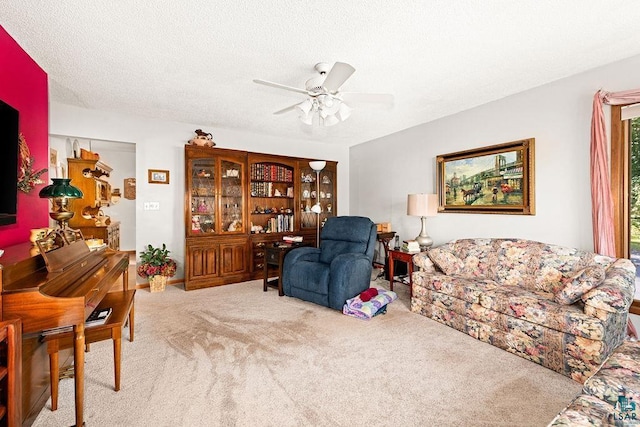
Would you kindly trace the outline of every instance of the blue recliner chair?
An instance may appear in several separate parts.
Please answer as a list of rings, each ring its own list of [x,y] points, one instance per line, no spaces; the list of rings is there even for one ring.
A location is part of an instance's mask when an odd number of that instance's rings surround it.
[[[321,231],[320,248],[301,247],[290,251],[285,257],[282,276],[284,294],[342,311],[345,301],[359,294],[370,286],[373,258],[377,234],[376,226],[369,218],[353,216],[329,217]]]

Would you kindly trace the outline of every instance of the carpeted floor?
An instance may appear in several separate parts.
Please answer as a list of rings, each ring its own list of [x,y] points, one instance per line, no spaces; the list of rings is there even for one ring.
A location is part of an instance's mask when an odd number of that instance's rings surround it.
[[[273,288],[264,294],[260,280],[240,284],[186,292],[181,287],[169,286],[163,294],[138,290],[136,304],[136,342],[123,341],[122,391],[113,392],[112,347],[109,341],[93,344],[86,358],[85,422],[89,426],[472,426],[545,426],[582,388],[572,380],[409,311],[408,287],[399,284],[395,286],[400,298],[390,305],[387,313],[366,322],[329,309],[288,297],[279,297]],[[67,426],[74,423],[73,380],[61,380],[59,410],[51,413],[49,401],[36,420],[34,426]],[[385,288],[389,283],[380,279],[372,284]]]

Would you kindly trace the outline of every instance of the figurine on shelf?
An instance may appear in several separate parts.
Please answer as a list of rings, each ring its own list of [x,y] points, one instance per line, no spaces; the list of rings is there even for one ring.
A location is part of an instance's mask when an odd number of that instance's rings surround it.
[[[195,129],[196,136],[190,140],[189,139],[189,144],[199,146],[213,147],[216,145],[212,138],[212,134],[204,132],[200,129]]]
[[[240,220],[235,220],[230,223],[230,224],[227,231],[233,232],[234,231],[242,231],[242,224]]]
[[[201,199],[199,203],[198,208],[197,207],[198,212],[202,213],[206,213],[207,211],[208,210],[205,202],[204,199]]]

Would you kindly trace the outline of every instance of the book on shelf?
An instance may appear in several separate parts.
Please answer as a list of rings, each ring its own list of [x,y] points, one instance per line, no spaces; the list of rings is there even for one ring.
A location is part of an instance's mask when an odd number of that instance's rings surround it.
[[[299,243],[303,241],[303,236],[299,236],[287,235],[288,236],[283,236],[283,241],[291,243]]]
[[[112,308],[104,308],[102,309],[95,309],[89,316],[85,322],[85,326],[93,326],[105,324],[108,319],[112,311]]]

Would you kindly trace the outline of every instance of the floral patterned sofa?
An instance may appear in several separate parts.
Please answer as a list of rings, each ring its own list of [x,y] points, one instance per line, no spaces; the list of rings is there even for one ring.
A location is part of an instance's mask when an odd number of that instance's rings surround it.
[[[609,355],[625,339],[628,310],[633,299],[635,283],[635,268],[630,260],[612,258],[572,248],[519,239],[460,239],[416,255],[413,260],[420,270],[413,273],[413,294],[411,310],[466,333],[475,338],[491,344],[572,378],[582,383],[593,374]]]
[[[582,392],[552,420],[548,427],[607,426],[640,426],[640,343],[636,341],[626,341],[612,353],[595,375],[589,378],[584,384]]]

